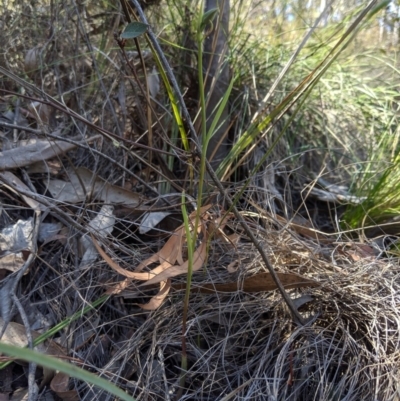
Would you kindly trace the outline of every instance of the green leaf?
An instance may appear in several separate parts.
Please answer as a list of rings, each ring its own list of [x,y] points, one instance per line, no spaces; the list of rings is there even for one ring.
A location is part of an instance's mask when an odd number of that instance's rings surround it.
[[[236,77],[231,80],[230,84],[225,93],[219,105],[216,113],[208,132],[207,133],[207,142],[214,134],[214,132],[218,123],[220,122],[221,116],[224,110],[229,99],[229,97],[233,88],[234,82],[236,81],[237,77]]]
[[[391,0],[383,0],[374,7],[369,13],[367,18],[369,19],[381,10],[387,7],[391,2]]]
[[[42,343],[47,339],[53,336],[67,326],[78,319],[85,314],[92,310],[96,307],[104,303],[111,296],[107,295],[103,295],[103,296],[87,306],[82,310],[80,310],[71,316],[65,319],[61,322],[52,328],[47,331],[48,332],[43,333],[33,341],[34,347]],[[11,362],[8,361],[0,363],[0,370],[8,366]]]
[[[219,10],[217,9],[219,8],[214,8],[209,10],[202,15],[202,21],[201,19],[200,29],[201,31],[205,29],[206,28],[208,24],[212,23]]]
[[[135,21],[128,24],[123,33],[121,34],[121,38],[126,39],[132,39],[137,37],[143,34],[147,31],[148,27],[148,25],[140,22]]]
[[[29,349],[17,347],[0,342],[0,352],[27,362],[32,362],[47,368],[60,371],[70,376],[94,385],[125,401],[134,401],[136,400],[108,380],[104,379],[93,374],[72,364],[67,363],[58,359],[44,355],[36,351]]]

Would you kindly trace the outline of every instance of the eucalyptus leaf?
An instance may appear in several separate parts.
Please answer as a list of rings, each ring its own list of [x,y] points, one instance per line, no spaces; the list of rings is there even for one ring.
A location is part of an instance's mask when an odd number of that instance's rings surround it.
[[[207,26],[209,24],[213,21],[219,10],[217,9],[219,8],[214,8],[209,10],[203,14],[200,26],[200,30],[204,30]]]
[[[121,38],[126,39],[131,39],[136,38],[143,34],[147,31],[148,27],[148,25],[140,22],[135,21],[128,24],[124,31],[121,35]]]

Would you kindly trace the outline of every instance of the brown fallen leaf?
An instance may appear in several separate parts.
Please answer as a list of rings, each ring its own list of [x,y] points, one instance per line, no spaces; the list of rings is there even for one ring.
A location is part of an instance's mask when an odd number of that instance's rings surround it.
[[[54,179],[46,182],[46,186],[53,198],[61,202],[76,203],[84,201],[89,194],[93,197],[106,203],[116,205],[116,204],[123,205],[130,208],[134,207],[138,210],[145,210],[149,208],[140,204],[145,199],[140,195],[134,192],[128,191],[120,187],[111,184],[99,177],[93,172],[83,167],[80,167],[75,170],[68,171],[68,175],[69,181]]]
[[[238,269],[240,266],[239,260],[236,260],[232,262],[227,266],[227,271],[230,273],[235,273]]]
[[[2,270],[6,270],[14,272],[18,271],[24,264],[26,260],[26,259],[25,255],[21,252],[17,252],[19,253],[9,253],[4,255],[0,257],[0,269]],[[29,272],[28,270],[24,273],[26,274]]]
[[[185,231],[184,227],[180,227],[174,232],[165,244],[162,249],[158,252],[160,263],[164,261],[174,264],[178,258],[179,250],[181,250],[183,242],[183,239],[185,235]]]
[[[10,322],[7,326],[1,341],[7,344],[17,346],[21,348],[26,347],[28,343],[26,335],[26,330],[24,326],[18,323]],[[65,350],[55,342],[50,340],[46,340],[46,341],[36,346],[35,349],[40,352],[47,355],[56,356],[66,356],[67,354]],[[42,334],[32,330],[32,335],[33,341]],[[2,331],[4,324],[4,320],[0,317],[0,331]]]
[[[64,373],[60,372],[55,375],[50,384],[50,388],[64,401],[77,401],[80,399],[77,390],[69,390],[69,375]]]
[[[92,234],[91,236],[94,244],[97,250],[110,267],[118,273],[130,279],[141,280],[150,280],[154,273],[150,272],[140,273],[142,272],[132,272],[121,267],[115,262],[105,253],[96,240]],[[168,267],[171,265],[167,262],[165,262],[166,267]],[[158,260],[156,259],[153,261],[155,262]],[[156,253],[153,257],[157,255]]]
[[[20,388],[13,392],[12,396],[9,401],[28,401],[28,392],[29,394],[28,388]]]
[[[142,309],[147,310],[156,310],[163,303],[169,292],[171,287],[171,280],[169,279],[160,283],[160,290],[157,295],[152,297],[150,301],[146,304],[138,304]]]
[[[31,192],[28,186],[22,182],[19,178],[12,173],[8,171],[2,171],[0,174],[0,180],[11,188],[15,192],[18,194],[25,192]],[[38,210],[44,209],[44,206],[35,200],[25,195],[20,195],[24,200],[28,206],[35,210],[40,211]],[[1,158],[0,156],[0,160],[2,160]],[[1,151],[0,154],[1,157]]]
[[[351,242],[347,242],[349,243],[344,243],[339,246],[338,250],[340,253],[349,257],[355,262],[362,260],[370,260],[372,261],[377,259],[379,252],[370,245],[366,244]]]
[[[272,291],[277,289],[276,285],[271,276],[270,273],[264,272],[248,278],[243,281],[243,285],[237,282],[232,282],[220,284],[207,283],[200,286],[192,285],[191,290],[192,293],[214,294],[217,293],[228,293],[240,291],[250,293]],[[277,273],[278,277],[286,289],[300,288],[305,287],[316,287],[322,284],[295,274]],[[118,291],[109,291],[108,294],[117,294],[122,297],[128,299],[137,297],[140,293],[139,289],[130,287],[132,280],[126,280],[115,285],[118,286]],[[175,283],[170,285],[172,290],[182,290],[186,289],[186,283]],[[155,285],[153,284],[148,287],[151,288]],[[307,303],[309,300],[307,297]]]
[[[101,248],[92,235],[93,243],[100,254],[109,265],[111,267],[120,274],[128,278],[123,281],[118,283],[107,290],[105,294],[114,295],[118,294],[131,284],[132,279],[141,280],[149,280],[151,276],[160,272],[165,268],[172,266],[167,262],[162,263],[155,269],[149,273],[131,272],[122,268],[109,257]],[[160,289],[157,295],[153,296],[147,304],[137,304],[142,308],[146,310],[155,310],[161,305],[168,294],[170,289],[170,280],[160,282]],[[154,262],[156,262],[158,258],[158,254],[156,254],[151,257],[154,258]],[[157,255],[157,259],[153,257]]]
[[[257,292],[272,291],[276,290],[277,287],[270,273],[264,272],[244,279],[242,283],[238,282],[234,282],[219,284],[207,283],[197,287],[193,286],[192,285],[191,292],[210,294],[217,292],[232,292],[241,291],[249,293]],[[283,286],[287,289],[307,287],[315,287],[321,284],[317,282],[303,277],[296,274],[276,273]],[[186,283],[177,283],[172,285],[171,288],[177,290],[186,289]]]
[[[184,226],[180,226],[170,237],[161,250],[139,264],[134,272],[125,269],[121,267],[108,256],[101,248],[93,236],[92,237],[93,242],[97,250],[111,268],[123,276],[128,277],[123,281],[118,283],[107,289],[106,294],[111,295],[116,295],[123,291],[131,284],[133,279],[138,280],[146,281],[145,285],[149,285],[160,284],[160,289],[157,295],[153,296],[148,304],[139,304],[143,309],[150,310],[157,309],[162,303],[168,294],[171,287],[170,278],[180,274],[187,274],[189,261],[183,262],[182,251],[183,244],[186,240],[185,236],[186,232]],[[205,222],[208,217],[202,215],[212,206],[206,205],[200,209],[202,216],[198,229],[203,234],[203,238],[199,247],[195,250],[194,255],[193,271],[200,269],[203,265],[206,259],[207,229]],[[140,272],[146,267],[156,262],[161,263],[149,272]],[[189,216],[190,224],[193,225],[196,217],[196,211]],[[177,262],[182,261],[179,265],[173,266]]]
[[[71,143],[58,140],[54,141],[46,140],[30,140],[32,141],[25,146],[20,146],[0,153],[0,171],[9,170],[17,168],[24,167],[39,161],[47,160],[66,152],[76,147],[77,145]],[[71,138],[78,141],[82,138]]]
[[[28,343],[25,326],[14,322],[10,322],[7,326],[1,340],[2,342],[22,348],[26,347]],[[39,352],[43,354],[58,357],[66,357],[68,352],[52,340],[46,340],[46,341],[36,346],[35,349]],[[55,373],[51,369],[43,368],[44,376],[42,382],[41,387],[50,381],[54,374]],[[41,334],[33,330],[31,332],[33,340],[39,337]],[[0,317],[0,331],[2,331],[4,324],[4,320]]]
[[[315,229],[314,228],[299,224],[295,222],[287,221],[284,217],[277,215],[277,220],[282,223],[282,224],[287,225],[299,234],[309,238],[314,239],[322,243],[329,243],[333,242],[333,239],[328,237],[322,232]]]
[[[185,261],[183,265],[172,266],[166,269],[165,269],[154,277],[139,286],[145,286],[155,284],[165,280],[179,275],[186,274],[188,271],[189,261]],[[207,241],[203,240],[201,244],[194,253],[192,271],[194,272],[200,269],[203,265],[206,259],[207,245]],[[152,271],[156,272],[157,268]]]

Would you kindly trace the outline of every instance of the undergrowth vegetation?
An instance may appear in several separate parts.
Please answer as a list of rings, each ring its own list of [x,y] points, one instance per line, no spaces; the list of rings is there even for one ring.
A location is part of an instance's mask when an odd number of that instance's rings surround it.
[[[1,18],[0,91],[0,274],[1,352],[19,359],[2,358],[0,395],[10,399],[27,394],[30,400],[47,399],[228,400],[396,400],[399,396],[399,254],[400,166],[398,120],[398,63],[388,24],[392,1],[371,1],[368,5],[333,3],[322,10],[312,2],[222,1],[217,8],[205,9],[203,2],[165,1],[76,2],[72,0],[39,1],[37,5],[6,2]],[[20,351],[26,346],[40,353]]]

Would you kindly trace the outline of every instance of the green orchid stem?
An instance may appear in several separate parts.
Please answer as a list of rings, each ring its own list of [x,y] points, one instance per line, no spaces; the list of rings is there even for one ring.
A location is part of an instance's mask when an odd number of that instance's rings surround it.
[[[204,90],[203,59],[203,42],[204,38],[202,26],[203,14],[200,14],[198,22],[197,34],[198,50],[198,72],[199,84],[202,131],[201,136],[202,147],[201,152],[199,175],[199,181],[197,199],[197,208],[193,230],[191,230],[190,223],[185,205],[185,194],[182,192],[182,211],[187,241],[188,253],[188,270],[182,320],[182,355],[181,366],[182,372],[180,380],[180,391],[183,391],[185,384],[187,365],[186,332],[191,283],[193,268],[193,256],[196,245],[198,228],[199,226],[201,209],[203,198],[203,186],[206,170],[206,157],[208,145],[212,132],[207,133],[206,120],[206,102]]]
[[[185,193],[182,193],[182,215],[183,215],[185,231],[187,240],[188,256],[188,269],[184,302],[183,306],[182,327],[182,357],[181,364],[182,372],[180,380],[180,386],[182,390],[183,386],[184,388],[187,369],[187,356],[186,339],[187,321],[189,304],[191,283],[192,276],[193,270],[193,259],[195,244],[193,240],[195,237],[195,233],[191,234],[190,223],[187,212],[185,204]]]
[[[203,60],[203,34],[200,30],[201,22],[202,18],[199,18],[199,30],[197,35],[198,49],[198,73],[199,85],[200,99],[202,130],[201,136],[202,144],[199,175],[199,182],[197,198],[197,211],[194,228],[194,233],[193,240],[195,244],[200,216],[200,211],[202,203],[204,178],[206,170],[206,159],[207,149],[209,141],[209,136],[212,136],[207,134],[206,119],[206,103],[204,89]]]

